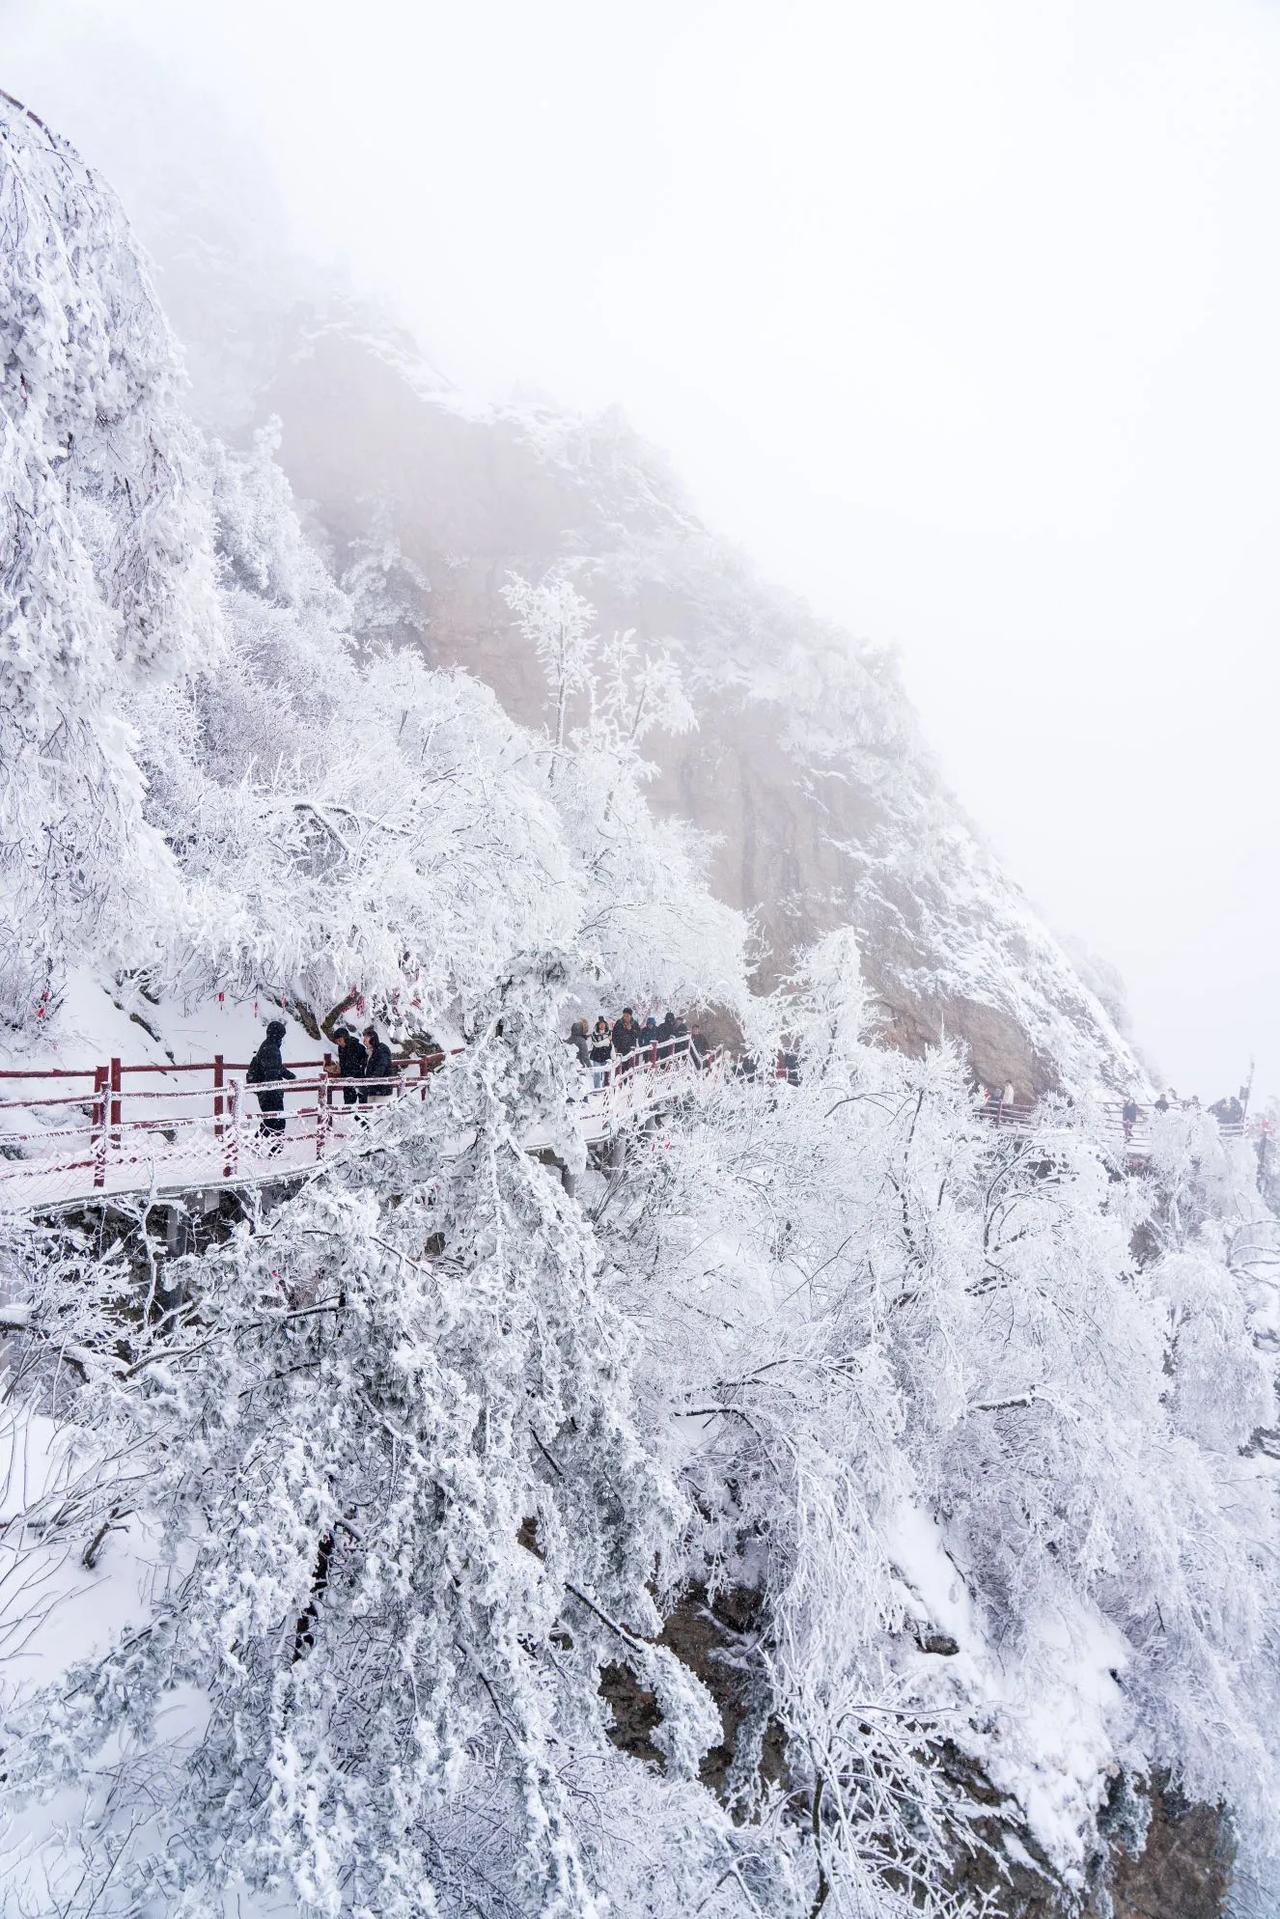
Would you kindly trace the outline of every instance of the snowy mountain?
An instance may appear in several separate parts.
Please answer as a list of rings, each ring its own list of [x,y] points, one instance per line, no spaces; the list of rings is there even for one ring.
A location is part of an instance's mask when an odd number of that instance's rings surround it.
[[[203,424],[238,447],[273,417],[281,421],[277,457],[335,566],[384,602],[363,615],[419,644],[433,665],[460,665],[492,686],[514,720],[542,722],[544,680],[502,597],[508,577],[564,573],[596,608],[604,631],[634,629],[642,648],[670,647],[699,720],[696,730],[650,740],[651,804],[710,836],[710,882],[719,899],[753,917],[759,985],[771,986],[816,935],[852,924],[887,1036],[914,1053],[948,1033],[968,1046],[978,1080],[1032,1095],[1052,1086],[1144,1089],[1147,1074],[1091,985],[996,859],[942,777],[887,653],[834,628],[757,577],[748,561],[700,523],[661,453],[641,442],[617,412],[583,420],[545,403],[504,404],[460,391],[420,345],[295,250],[253,150],[205,103],[181,96],[104,42],[98,60],[170,149],[170,165],[154,168],[152,140],[134,141],[109,122],[114,153],[190,373],[194,409]],[[69,79],[67,110],[96,128],[102,117],[93,94]]]
[[[1269,1915],[1280,1878],[1276,1374],[1280,1225],[1259,1191],[1255,1147],[1196,1111],[1156,1115],[1140,1154],[1107,1130],[1093,1091],[1138,1073],[1109,1018],[953,807],[887,664],[768,592],[692,518],[660,464],[618,424],[464,401],[379,325],[307,303],[220,366],[193,416],[157,292],[111,190],[41,119],[0,104],[3,704],[0,708],[0,1018],[18,1074],[145,1030],[149,1049],[206,1048],[225,999],[238,1034],[279,1006],[286,1043],[357,1004],[410,1062],[445,1033],[458,1050],[402,1097],[361,1106],[330,1155],[248,1182],[216,1171],[216,1207],[187,1186],[77,1187],[68,1205],[0,1208],[0,1607],[5,1895],[9,1910],[102,1919],[249,1913],[257,1919],[819,1919],[1134,1919],[1151,1910]],[[627,998],[721,1014],[792,1075],[726,1071],[591,1136],[570,1017]],[[1007,1133],[982,1115],[961,1040],[984,1078],[1071,1089]],[[263,1157],[279,1137],[258,1077]],[[22,1168],[29,1141],[3,1140],[4,1171]]]
[[[426,590],[401,577],[433,662],[459,664],[489,681],[513,715],[536,721],[543,695],[534,663],[513,633],[501,589],[509,575],[565,574],[596,604],[602,624],[672,648],[699,720],[697,730],[661,743],[653,803],[712,836],[711,881],[720,898],[751,915],[759,937],[762,984],[774,982],[814,936],[852,924],[890,1036],[914,1052],[949,1032],[969,1046],[978,1078],[1031,1095],[1055,1084],[1142,1087],[1146,1076],[1110,1017],[947,790],[900,684],[892,658],[832,628],[754,576],[748,562],[699,524],[662,460],[615,416],[572,420],[545,408],[479,405],[448,390],[404,341],[367,320],[301,321],[257,401],[283,421],[280,460],[346,563],[371,545],[402,555]]]

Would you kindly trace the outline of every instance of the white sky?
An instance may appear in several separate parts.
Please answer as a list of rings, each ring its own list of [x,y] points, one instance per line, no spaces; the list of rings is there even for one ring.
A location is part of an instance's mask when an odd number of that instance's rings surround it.
[[[448,371],[486,390],[522,381],[586,409],[619,401],[639,428],[666,447],[704,514],[776,577],[861,634],[900,644],[911,688],[963,800],[1052,919],[1112,959],[1128,979],[1140,1035],[1179,1087],[1216,1098],[1258,1055],[1260,1083],[1280,1092],[1273,984],[1278,925],[1275,756],[1280,615],[1280,260],[1273,209],[1280,178],[1280,10],[1259,0],[823,0],[370,0],[360,9],[323,0],[112,0],[108,17],[267,144],[302,242],[346,259],[356,282],[388,297]],[[16,39],[4,84],[47,111],[84,52],[81,24],[107,0],[46,0],[35,44]],[[136,122],[126,90],[105,87],[94,112]]]

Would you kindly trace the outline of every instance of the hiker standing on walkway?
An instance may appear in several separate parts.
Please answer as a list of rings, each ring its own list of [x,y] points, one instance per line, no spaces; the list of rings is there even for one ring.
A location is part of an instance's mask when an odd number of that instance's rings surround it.
[[[574,1049],[579,1064],[584,1067],[589,1066],[590,1054],[590,1040],[587,1022],[583,1018],[573,1022],[566,1043]]]
[[[628,1061],[640,1043],[640,1030],[634,1019],[633,1008],[625,1006],[621,1017],[615,1024],[612,1033],[612,1044],[619,1061],[618,1071],[620,1075],[629,1069]]]
[[[590,1036],[589,1057],[593,1075],[593,1088],[598,1089],[608,1083],[608,1073],[613,1051],[611,1032],[607,1021],[602,1014],[598,1019]]]
[[[350,1082],[360,1081],[365,1075],[367,1060],[366,1049],[352,1029],[340,1024],[335,1030],[338,1076],[347,1083],[343,1089],[343,1101],[348,1107],[358,1103],[360,1096],[359,1088]]]
[[[1124,1139],[1128,1142],[1132,1137],[1133,1131],[1139,1117],[1140,1109],[1131,1094],[1122,1107],[1122,1123]]]
[[[272,1020],[267,1025],[265,1038],[253,1056],[246,1073],[246,1084],[271,1088],[256,1093],[262,1117],[262,1132],[272,1138],[272,1152],[279,1150],[279,1136],[285,1132],[284,1089],[275,1082],[294,1079],[295,1075],[283,1065],[281,1047],[287,1029],[283,1021]]]
[[[375,1027],[371,1025],[364,1030],[366,1057],[363,1077],[366,1082],[382,1081],[387,1083],[394,1077],[395,1069],[389,1046],[379,1035]],[[360,1098],[362,1103],[387,1097],[393,1089],[390,1084],[365,1084],[360,1091]]]
[[[645,1019],[640,1031],[640,1045],[645,1050],[651,1064],[656,1063],[659,1034],[659,1028],[654,1014],[649,1014]]]

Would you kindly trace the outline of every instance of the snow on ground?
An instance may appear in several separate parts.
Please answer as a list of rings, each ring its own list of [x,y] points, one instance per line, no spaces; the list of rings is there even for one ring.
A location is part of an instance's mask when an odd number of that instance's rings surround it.
[[[913,1654],[909,1661],[925,1691],[939,1691],[970,1708],[979,1726],[985,1718],[991,1734],[968,1744],[971,1756],[982,1764],[993,1784],[1021,1808],[1031,1833],[1069,1884],[1080,1884],[1085,1839],[1128,1725],[1129,1712],[1117,1679],[1130,1658],[1123,1636],[1094,1608],[1081,1601],[1029,1621],[1020,1649],[1010,1654],[992,1643],[936,1521],[908,1500],[891,1516],[887,1545],[906,1589],[908,1606],[923,1626],[956,1641],[956,1654]]]
[[[90,1488],[99,1468],[80,1431],[20,1407],[7,1409],[0,1427],[0,1688],[7,1707],[80,1661],[104,1652],[117,1637],[147,1622],[154,1596],[172,1572],[160,1560],[155,1539],[135,1515],[124,1515],[99,1543],[94,1566],[85,1567],[84,1556],[100,1525],[75,1495]],[[42,1915],[60,1910],[83,1870],[77,1834],[106,1816],[111,1766],[127,1749],[119,1738],[106,1747],[94,1771],[41,1803],[29,1805],[0,1831],[0,1874],[4,1914]],[[175,1755],[200,1734],[206,1714],[202,1695],[186,1687],[175,1692],[162,1712],[159,1750]],[[218,1910],[241,1919],[288,1919],[299,1910],[292,1898],[250,1897],[232,1888]],[[155,1831],[145,1823],[133,1825],[126,1843],[138,1850],[155,1841]],[[105,1919],[124,1914],[105,1885],[100,1909]]]

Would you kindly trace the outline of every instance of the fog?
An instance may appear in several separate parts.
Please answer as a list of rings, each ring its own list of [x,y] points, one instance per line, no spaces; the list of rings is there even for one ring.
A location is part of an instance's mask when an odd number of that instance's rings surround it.
[[[1280,278],[1272,211],[1280,167],[1280,14],[1244,0],[1103,0],[1029,8],[1023,0],[841,0],[785,6],[746,0],[652,0],[644,9],[562,0],[347,6],[112,0],[110,7],[9,8],[4,86],[62,126],[107,172],[163,171],[205,122],[147,110],[156,69],[240,129],[247,173],[233,182],[211,164],[208,195],[250,192],[261,148],[294,245],[343,260],[354,284],[386,299],[454,378],[491,392],[531,384],[583,409],[616,403],[669,453],[703,514],[779,580],[857,633],[899,645],[909,685],[963,800],[1056,927],[1079,934],[1126,976],[1139,1038],[1179,1089],[1213,1098],[1242,1080],[1255,1053],[1263,1086],[1280,1092],[1272,982],[1277,930],[1274,773],[1280,585],[1273,557],[1280,489]]]

